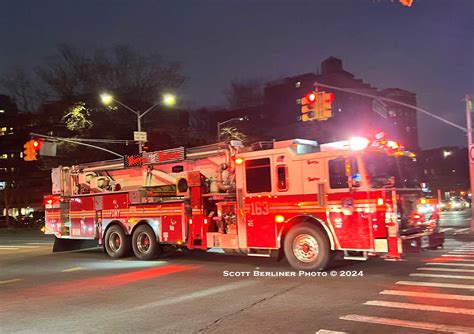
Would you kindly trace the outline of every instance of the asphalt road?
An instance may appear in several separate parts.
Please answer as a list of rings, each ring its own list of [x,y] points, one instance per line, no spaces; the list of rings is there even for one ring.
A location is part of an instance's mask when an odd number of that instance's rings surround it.
[[[468,228],[470,227],[471,215],[471,208],[460,211],[454,211],[442,212],[440,218],[440,226],[443,231],[448,234],[451,234],[456,231]]]
[[[396,262],[373,259],[367,262],[340,262],[333,270],[319,276],[301,277],[283,262],[278,263],[270,259],[207,253],[177,254],[152,262],[139,261],[132,258],[117,260],[110,259],[100,249],[51,254],[51,238],[17,235],[0,237],[0,333],[258,333],[408,333],[459,332],[474,333],[474,244],[447,240],[445,249],[407,255],[406,261]],[[257,277],[254,272],[268,275],[282,272],[295,277]],[[231,273],[240,277],[224,277]]]

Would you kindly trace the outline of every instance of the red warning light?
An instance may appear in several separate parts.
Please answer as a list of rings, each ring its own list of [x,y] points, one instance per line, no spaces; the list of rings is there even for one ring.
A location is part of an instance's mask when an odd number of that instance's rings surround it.
[[[35,150],[36,150],[40,149],[41,145],[41,141],[37,140],[33,140],[33,146]]]
[[[308,101],[311,102],[315,102],[317,98],[317,93],[315,92],[310,92],[307,96]]]

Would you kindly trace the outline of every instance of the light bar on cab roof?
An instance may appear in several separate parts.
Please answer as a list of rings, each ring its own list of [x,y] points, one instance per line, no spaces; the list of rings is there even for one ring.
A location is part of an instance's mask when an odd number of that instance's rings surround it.
[[[358,151],[363,150],[369,146],[370,142],[371,141],[367,138],[363,137],[352,137],[349,141],[349,148],[354,151]]]

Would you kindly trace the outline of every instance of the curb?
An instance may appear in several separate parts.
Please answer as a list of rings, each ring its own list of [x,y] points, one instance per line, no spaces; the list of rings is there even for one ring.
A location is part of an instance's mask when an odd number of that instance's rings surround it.
[[[454,233],[453,238],[459,241],[474,241],[474,232],[472,231],[470,231],[466,233]]]

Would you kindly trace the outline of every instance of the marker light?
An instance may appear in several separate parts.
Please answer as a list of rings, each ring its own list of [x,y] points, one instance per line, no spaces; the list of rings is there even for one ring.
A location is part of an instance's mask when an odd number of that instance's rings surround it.
[[[349,146],[351,150],[355,151],[359,151],[365,149],[369,145],[370,141],[369,139],[362,137],[354,137],[349,140]]]
[[[398,143],[394,141],[387,141],[387,142],[386,146],[391,149],[398,149],[400,147],[399,143]]]
[[[285,220],[284,216],[280,215],[276,215],[275,218],[275,222],[278,223],[283,223]]]
[[[241,165],[243,163],[243,159],[241,158],[236,158],[235,161],[236,166],[237,165]]]
[[[378,206],[382,206],[384,203],[384,199],[382,198],[377,198],[377,204]]]

